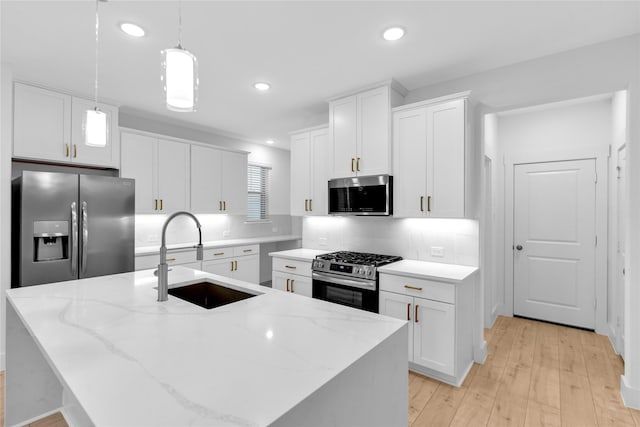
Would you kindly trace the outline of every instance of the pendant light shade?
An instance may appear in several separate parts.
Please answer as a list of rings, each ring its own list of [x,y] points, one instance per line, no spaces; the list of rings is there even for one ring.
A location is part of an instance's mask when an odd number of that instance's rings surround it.
[[[199,81],[198,76],[198,65],[196,57],[191,53],[178,45],[177,47],[163,50],[162,52],[163,59],[162,63],[163,69],[162,79],[164,86],[166,105],[169,110],[180,112],[191,112],[196,111]]]
[[[93,147],[106,147],[108,136],[107,115],[96,107],[96,108],[86,110],[84,118],[85,140],[85,145]]]
[[[97,105],[98,93],[98,57],[99,35],[99,17],[98,0],[96,0],[95,19],[95,70],[94,93],[94,108],[86,110],[83,118],[84,144],[91,147],[106,147],[108,136],[107,115],[98,109]]]

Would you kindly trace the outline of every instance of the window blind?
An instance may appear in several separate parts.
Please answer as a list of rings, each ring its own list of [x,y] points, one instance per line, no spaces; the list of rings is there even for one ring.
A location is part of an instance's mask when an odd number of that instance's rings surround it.
[[[268,181],[270,168],[262,166],[249,164],[248,167],[248,203],[247,220],[252,221],[269,220],[269,185]]]

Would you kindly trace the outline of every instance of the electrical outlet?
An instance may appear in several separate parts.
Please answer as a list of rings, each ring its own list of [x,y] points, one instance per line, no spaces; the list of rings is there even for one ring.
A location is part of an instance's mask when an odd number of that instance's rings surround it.
[[[431,255],[435,257],[444,257],[444,248],[442,247],[431,247]]]
[[[224,230],[222,234],[224,239],[225,238],[226,238],[230,236],[230,230]]]

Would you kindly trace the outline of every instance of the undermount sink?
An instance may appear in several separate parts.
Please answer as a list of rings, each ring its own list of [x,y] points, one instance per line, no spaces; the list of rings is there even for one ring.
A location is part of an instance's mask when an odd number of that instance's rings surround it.
[[[171,288],[167,291],[171,295],[191,303],[207,309],[211,309],[246,299],[256,296],[256,294],[248,293],[213,283],[213,282],[205,281],[178,287]]]

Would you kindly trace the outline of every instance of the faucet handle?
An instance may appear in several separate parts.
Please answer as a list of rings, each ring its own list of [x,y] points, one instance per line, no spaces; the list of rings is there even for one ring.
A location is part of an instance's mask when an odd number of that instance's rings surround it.
[[[203,246],[200,242],[196,247],[196,258],[198,261],[202,261],[204,256],[203,254],[204,248],[203,250]]]

